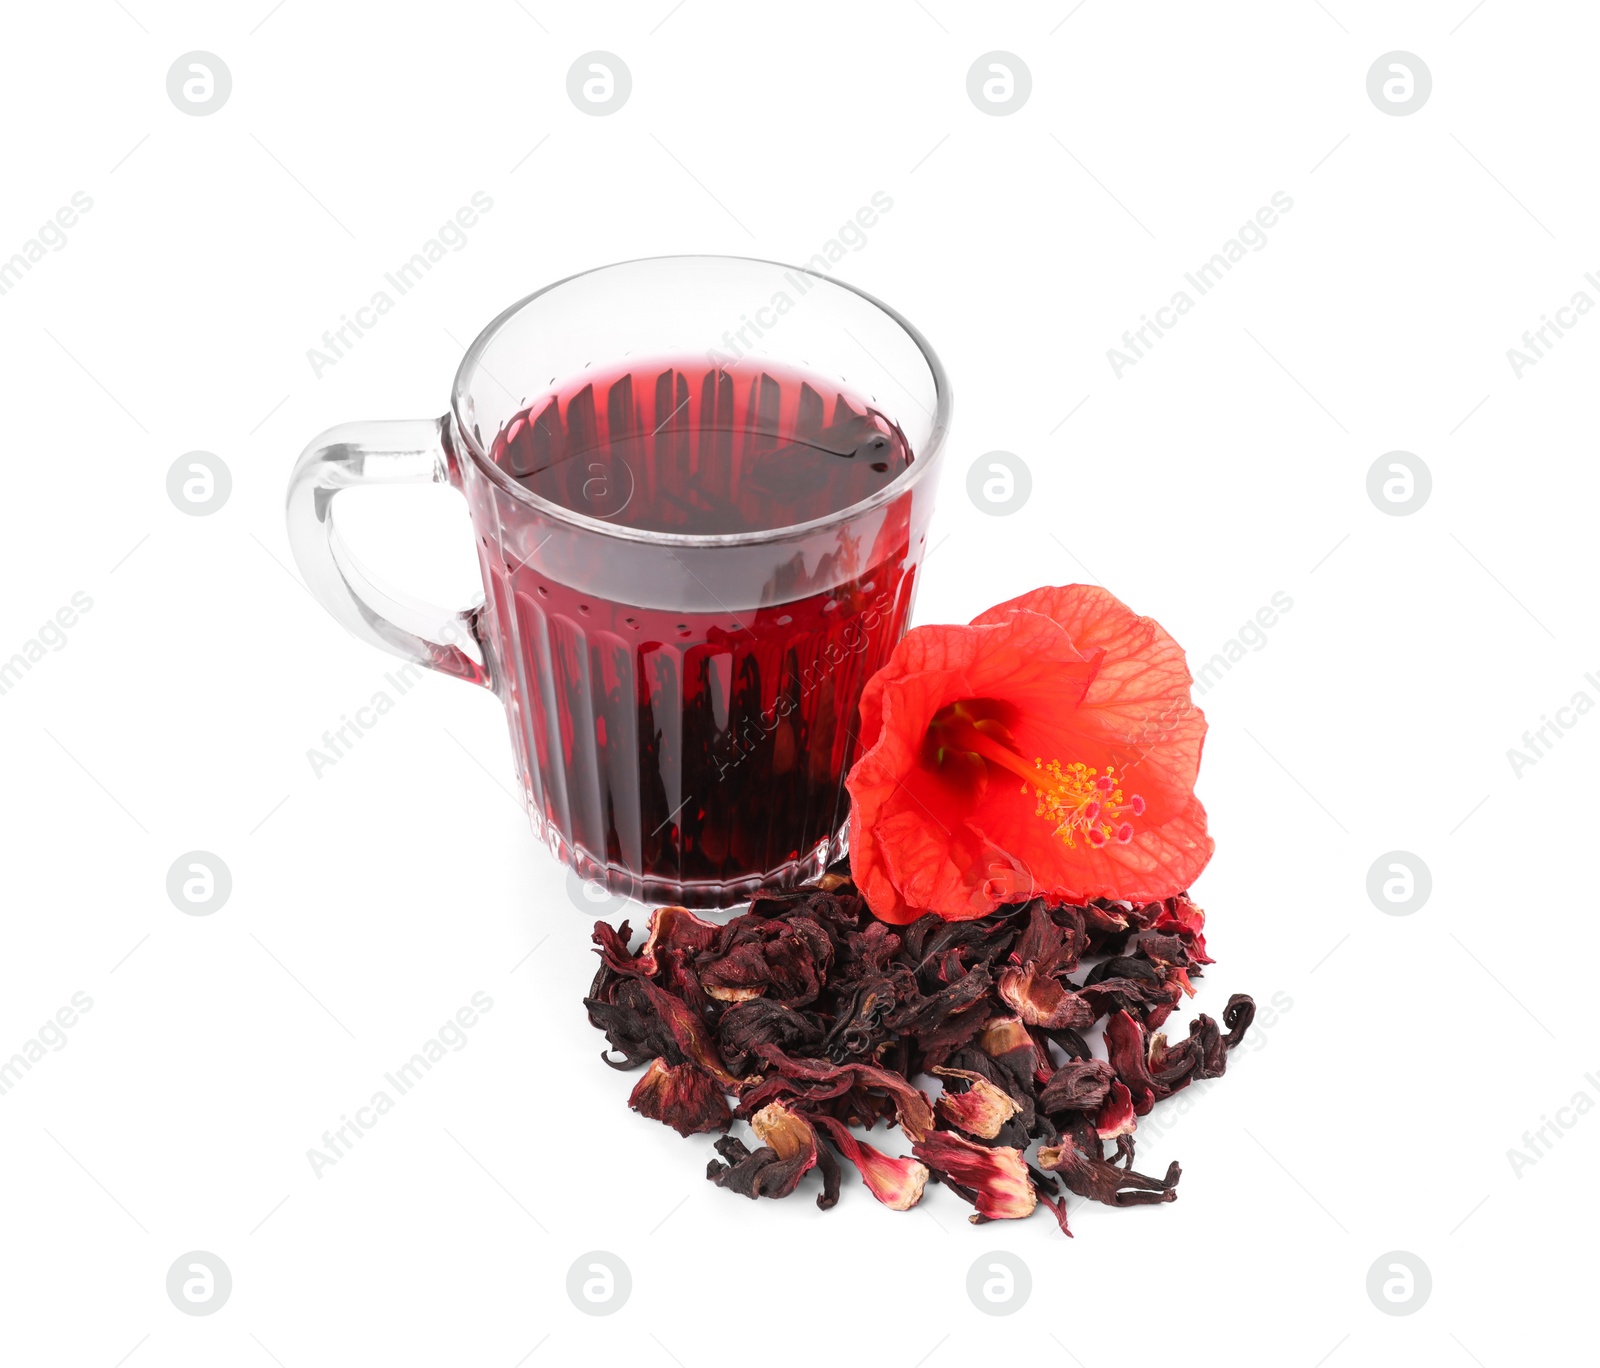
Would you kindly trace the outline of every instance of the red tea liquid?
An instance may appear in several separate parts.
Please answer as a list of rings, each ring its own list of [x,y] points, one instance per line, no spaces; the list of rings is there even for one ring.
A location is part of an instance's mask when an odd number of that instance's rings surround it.
[[[508,689],[521,769],[547,839],[585,875],[645,901],[721,907],[756,889],[812,877],[840,848],[832,843],[849,812],[843,780],[858,753],[858,704],[865,681],[882,665],[907,625],[915,560],[906,492],[871,521],[870,545],[844,531],[823,558],[777,555],[764,583],[706,589],[715,611],[661,608],[662,582],[683,582],[672,542],[593,543],[593,555],[632,557],[640,571],[630,594],[600,596],[551,577],[533,545],[517,560],[515,535],[479,538],[490,595],[489,629]],[[520,485],[553,503],[616,527],[658,533],[720,534],[774,531],[848,510],[905,472],[914,458],[900,430],[869,404],[816,377],[772,368],[660,362],[586,379],[517,413],[492,441],[491,460]]]

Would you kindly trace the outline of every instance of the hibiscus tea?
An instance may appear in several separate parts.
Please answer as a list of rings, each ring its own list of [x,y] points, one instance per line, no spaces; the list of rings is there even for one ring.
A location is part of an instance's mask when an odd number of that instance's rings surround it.
[[[915,462],[903,432],[874,402],[822,377],[764,362],[717,364],[673,358],[586,374],[517,410],[487,444],[497,482],[510,494],[475,509],[488,600],[484,618],[537,831],[581,875],[641,900],[717,907],[816,875],[843,852],[847,773],[858,754],[860,693],[905,631],[927,512],[912,516],[912,488],[873,502]],[[837,517],[865,503],[863,516]]]

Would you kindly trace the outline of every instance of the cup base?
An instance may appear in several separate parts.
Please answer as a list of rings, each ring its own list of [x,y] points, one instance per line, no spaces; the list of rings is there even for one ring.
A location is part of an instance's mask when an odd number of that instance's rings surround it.
[[[683,881],[653,877],[598,858],[580,846],[573,845],[551,827],[541,823],[535,813],[532,823],[535,835],[562,863],[576,871],[583,880],[601,884],[608,892],[648,905],[671,905],[700,910],[730,910],[747,904],[758,893],[791,889],[820,879],[829,866],[848,855],[848,821],[835,834],[818,842],[808,853],[775,869],[740,879],[720,881],[704,880]]]

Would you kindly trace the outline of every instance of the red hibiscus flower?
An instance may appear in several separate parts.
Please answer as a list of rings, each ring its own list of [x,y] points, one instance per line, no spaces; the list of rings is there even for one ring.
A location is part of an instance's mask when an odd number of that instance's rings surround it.
[[[950,921],[977,918],[1033,893],[1078,903],[1100,896],[1144,905],[1186,890],[1213,853],[1203,808],[1193,793],[1207,724],[1190,699],[1191,680],[1181,648],[1161,627],[1096,586],[1072,585],[1034,591],[980,614],[970,625],[913,628],[866,687],[860,706],[864,752],[849,774],[851,863],[854,879],[876,917],[903,925],[930,911]]]

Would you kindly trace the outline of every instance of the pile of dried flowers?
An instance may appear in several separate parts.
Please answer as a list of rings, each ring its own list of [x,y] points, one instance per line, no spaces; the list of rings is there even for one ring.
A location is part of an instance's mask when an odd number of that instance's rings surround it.
[[[689,1136],[748,1120],[760,1147],[724,1136],[707,1171],[712,1182],[750,1197],[787,1197],[814,1167],[822,1177],[818,1206],[830,1208],[840,1195],[836,1152],[852,1162],[877,1200],[899,1211],[916,1204],[931,1176],[974,1205],[973,1221],[1028,1216],[1042,1200],[1068,1233],[1062,1187],[1085,1198],[1119,1206],[1174,1200],[1180,1169],[1174,1162],[1160,1179],[1132,1170],[1137,1117],[1194,1080],[1219,1076],[1255,1014],[1251,998],[1235,994],[1218,1023],[1202,1014],[1176,1042],[1159,1029],[1206,963],[1202,911],[1183,895],[1136,908],[1099,899],[1080,906],[1035,899],[978,919],[953,922],[929,915],[898,929],[873,918],[848,880],[836,875],[823,888],[759,900],[721,927],[680,908],[657,908],[642,946],[629,950],[630,927],[594,926],[602,964],[586,1002],[591,1022],[606,1034],[617,1069],[649,1065],[629,1098],[632,1108]],[[851,1130],[895,1123],[910,1142],[910,1155],[887,1154]],[[1107,1058],[1095,1058],[1082,1033],[1103,1018]],[[941,1079],[944,1088],[934,1101],[912,1080]],[[1075,981],[1082,960],[1098,957],[1098,963]]]
[[[1043,1201],[1068,1234],[1063,1190],[1116,1206],[1173,1201],[1180,1171],[1174,1162],[1159,1179],[1133,1171],[1136,1119],[1192,1081],[1220,1076],[1255,1015],[1249,996],[1231,996],[1219,1023],[1201,1014],[1175,1042],[1161,1028],[1208,959],[1202,913],[1186,894],[1214,850],[1194,788],[1206,731],[1181,648],[1163,629],[1096,586],[1037,589],[961,625],[914,628],[867,684],[858,709],[862,755],[849,773],[851,864],[810,889],[761,897],[722,926],[675,907],[658,908],[637,951],[628,924],[594,928],[602,964],[585,1005],[623,1069],[647,1065],[629,1105],[689,1136],[748,1121],[759,1147],[724,1134],[707,1177],[745,1196],[787,1197],[814,1167],[822,1178],[821,1207],[838,1200],[842,1154],[881,1202],[902,1211],[919,1201],[931,1177],[972,1203],[975,1221],[1027,1216]],[[911,1154],[887,1154],[855,1133],[883,1121],[902,1130]],[[1103,1019],[1105,1057],[1096,1059],[1084,1034]]]

